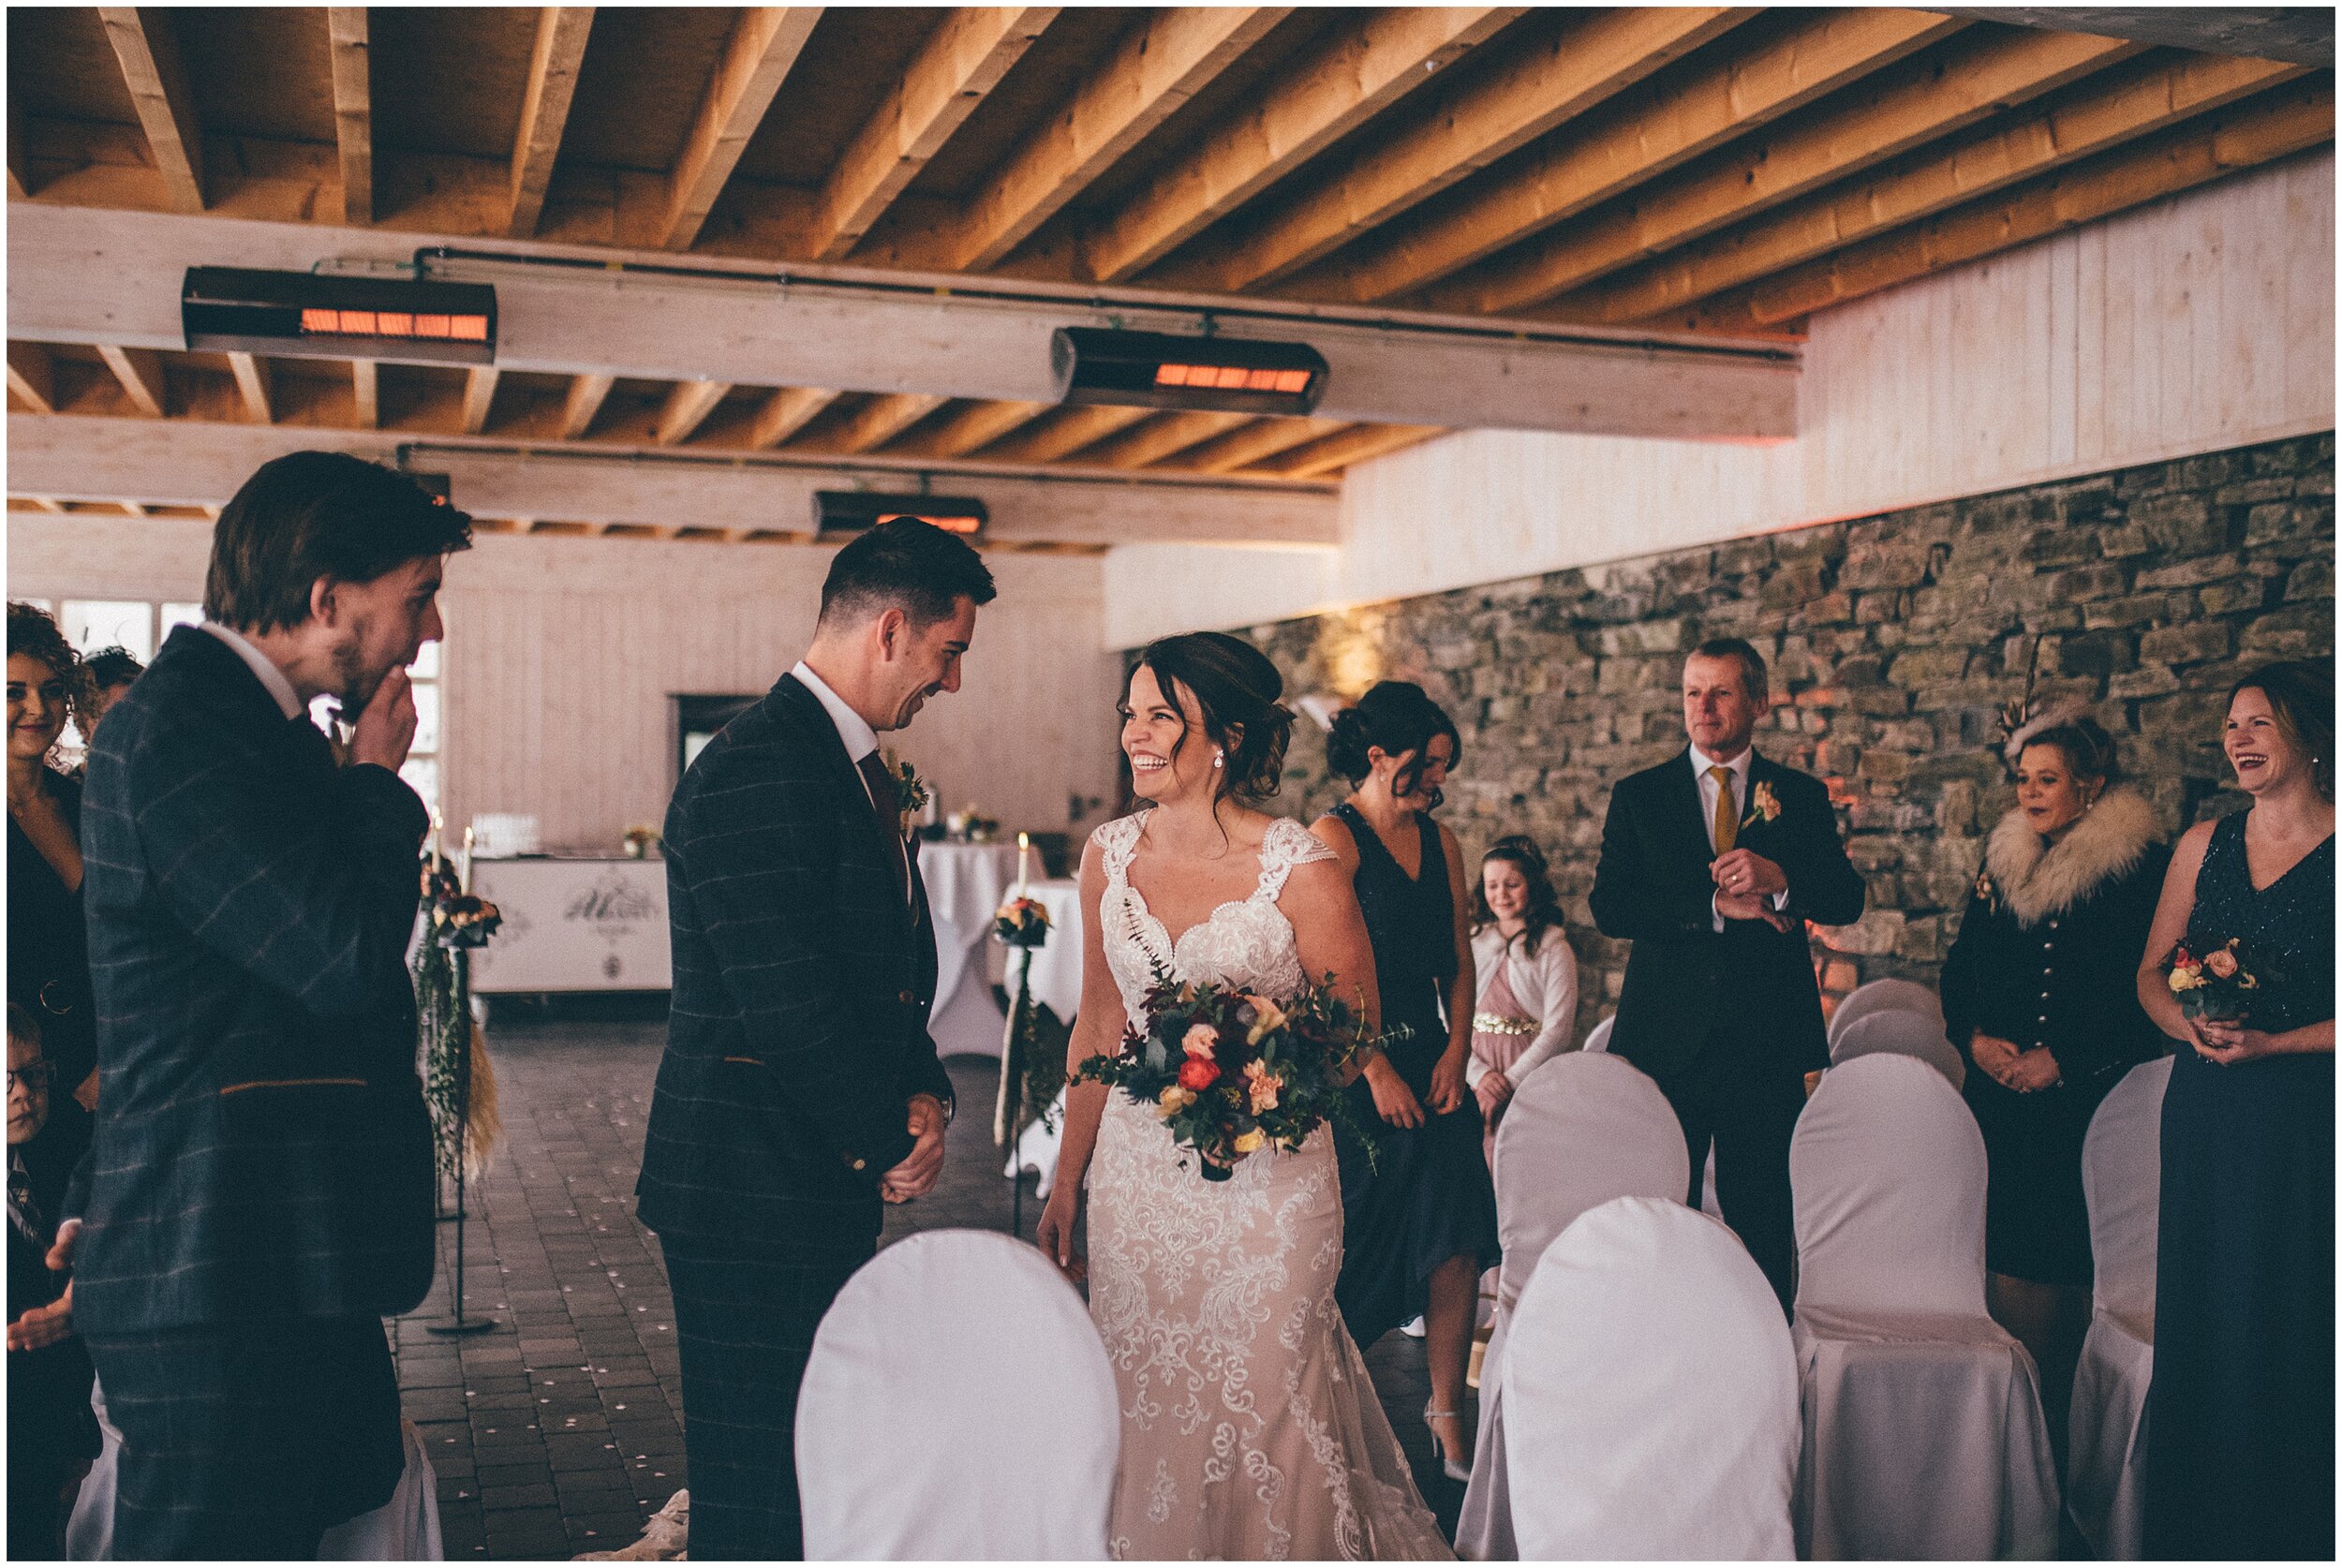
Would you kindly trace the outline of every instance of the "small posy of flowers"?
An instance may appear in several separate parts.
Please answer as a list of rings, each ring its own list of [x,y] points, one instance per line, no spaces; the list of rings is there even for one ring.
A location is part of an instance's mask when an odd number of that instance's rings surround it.
[[[2198,955],[2183,944],[2172,953],[2166,981],[2186,1018],[2233,1022],[2247,1017],[2254,993],[2260,988],[2260,982],[2246,967],[2239,954],[2240,939],[2232,939]]]
[[[1039,901],[1028,896],[1013,896],[996,910],[993,928],[996,939],[1007,946],[1021,948],[1038,948],[1045,942],[1051,925],[1045,907]]]
[[[493,903],[464,892],[453,869],[445,857],[424,855],[421,874],[421,899],[427,910],[432,939],[441,947],[483,947],[501,925],[500,910]]]
[[[660,836],[657,829],[647,824],[638,824],[627,826],[622,835],[622,844],[629,857],[638,859],[645,858],[650,847],[660,842]]]
[[[912,763],[899,760],[889,750],[882,755],[882,764],[896,784],[897,808],[903,832],[908,836],[930,797],[929,787]]]
[[[1360,1013],[1339,998],[1328,983],[1311,984],[1283,1000],[1206,984],[1177,982],[1160,971],[1146,998],[1145,1028],[1127,1030],[1119,1054],[1085,1060],[1075,1077],[1119,1088],[1165,1122],[1176,1144],[1195,1153],[1205,1180],[1228,1180],[1239,1160],[1265,1149],[1297,1150],[1319,1125],[1338,1117],[1362,1133],[1343,1094],[1347,1068],[1382,1041],[1368,1037]]]
[[[1777,820],[1782,811],[1782,806],[1770,781],[1760,779],[1753,788],[1750,807],[1740,825],[1743,831],[1760,822],[1770,823]]]

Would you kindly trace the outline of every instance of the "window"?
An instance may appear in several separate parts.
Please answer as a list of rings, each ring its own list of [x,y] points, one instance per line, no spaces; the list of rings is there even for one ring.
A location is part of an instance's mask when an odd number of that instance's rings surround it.
[[[440,757],[443,741],[440,644],[435,642],[423,644],[409,671],[418,723],[408,759],[399,771],[402,777],[413,788],[437,820],[440,810]]]

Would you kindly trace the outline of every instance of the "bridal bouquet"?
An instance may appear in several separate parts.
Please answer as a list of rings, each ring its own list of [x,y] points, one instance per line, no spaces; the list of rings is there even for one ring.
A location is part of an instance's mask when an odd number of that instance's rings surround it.
[[[2246,1017],[2260,982],[2244,965],[2238,954],[2240,939],[2234,939],[2198,956],[2183,944],[2172,953],[2166,983],[2180,1001],[2184,1017],[2217,1022],[2237,1022]]]
[[[1311,984],[1283,1001],[1214,985],[1177,982],[1161,973],[1146,998],[1145,1028],[1127,1030],[1119,1055],[1087,1059],[1075,1076],[1118,1087],[1165,1121],[1176,1143],[1197,1153],[1205,1180],[1225,1181],[1238,1160],[1265,1147],[1297,1150],[1312,1131],[1330,1117],[1353,1117],[1343,1093],[1345,1069],[1381,1042],[1367,1035],[1361,1016],[1325,984]]]

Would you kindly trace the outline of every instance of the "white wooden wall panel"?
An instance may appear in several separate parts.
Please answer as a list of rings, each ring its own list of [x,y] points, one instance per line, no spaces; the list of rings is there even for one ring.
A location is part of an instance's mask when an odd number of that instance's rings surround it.
[[[488,536],[451,563],[445,591],[443,803],[451,824],[485,811],[534,812],[547,846],[614,852],[627,824],[660,821],[672,786],[671,695],[763,691],[801,655],[810,634],[829,553],[807,548]],[[938,786],[947,808],[973,801],[1012,827],[1088,829],[1098,817],[1068,824],[1067,795],[1108,796],[1113,781],[1117,661],[1103,650],[1101,560],[995,554],[988,557],[1001,595],[981,615],[960,693],[937,697],[896,744]],[[9,513],[7,589],[16,596],[200,599],[212,526],[203,521]]]
[[[1238,553],[1207,547],[1149,546],[1140,571],[1108,558],[1107,638],[1119,647],[1180,629],[1249,625],[1324,608],[1459,588],[2328,429],[2335,422],[2335,157],[2329,147],[1817,315],[1805,351],[1797,440],[1769,447],[1511,432],[1464,432],[1358,466],[1346,476],[1341,500],[1342,541],[1327,587],[1310,574],[1261,577]]]

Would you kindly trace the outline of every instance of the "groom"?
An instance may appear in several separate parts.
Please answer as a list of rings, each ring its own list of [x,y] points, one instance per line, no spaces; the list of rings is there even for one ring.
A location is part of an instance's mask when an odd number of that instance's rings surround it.
[[[895,518],[840,549],[825,580],[814,639],[803,660],[708,744],[683,777],[664,823],[674,965],[669,1041],[657,1081],[638,1194],[640,1219],[660,1235],[678,1321],[694,1561],[795,1559],[804,1555],[793,1446],[797,1395],[817,1324],[846,1280],[874,1253],[883,1202],[907,1202],[930,1191],[941,1169],[953,1093],[926,1028],[937,971],[935,940],[897,788],[878,753],[878,732],[903,729],[931,696],[957,689],[978,608],[996,597],[990,572],[965,541],[917,519]]]
[[[1844,925],[1860,917],[1866,890],[1841,846],[1827,790],[1819,780],[1754,754],[1750,738],[1769,698],[1765,662],[1744,640],[1704,642],[1684,662],[1682,688],[1687,751],[1620,782],[1612,793],[1590,905],[1600,931],[1633,943],[1609,1048],[1653,1077],[1677,1113],[1690,1150],[1690,1206],[1700,1206],[1703,1171],[1712,1140],[1719,1205],[1786,1306],[1791,1300],[1795,1250],[1787,1146],[1803,1102],[1803,1073],[1828,1065],[1823,1019],[1804,921]]]

